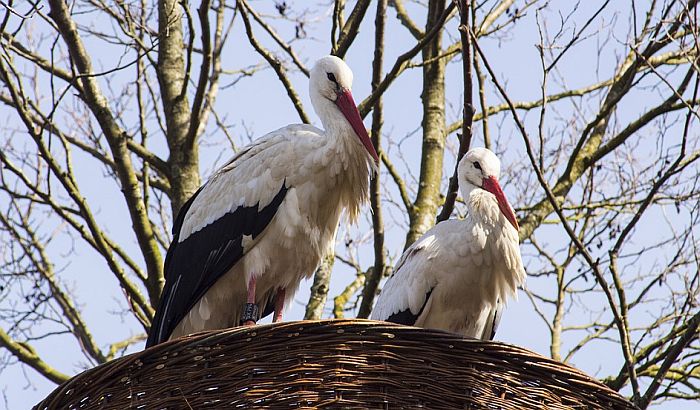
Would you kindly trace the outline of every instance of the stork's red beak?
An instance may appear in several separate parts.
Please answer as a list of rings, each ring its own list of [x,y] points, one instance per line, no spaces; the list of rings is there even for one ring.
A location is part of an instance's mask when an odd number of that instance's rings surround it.
[[[350,91],[347,90],[338,94],[335,103],[348,121],[364,146],[377,164],[380,162],[376,151],[365,128]]]
[[[500,186],[497,179],[493,176],[483,179],[482,185],[485,190],[491,193],[495,196],[500,210],[506,218],[512,225],[516,230],[519,230],[519,226],[517,222],[516,217],[505,196],[505,195]]]

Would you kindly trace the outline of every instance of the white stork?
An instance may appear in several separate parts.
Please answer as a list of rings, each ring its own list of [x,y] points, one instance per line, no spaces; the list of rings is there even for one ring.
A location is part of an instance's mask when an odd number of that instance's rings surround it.
[[[394,271],[382,290],[372,314],[372,319],[443,330],[489,341],[494,336],[504,304],[508,297],[517,297],[517,287],[525,281],[525,273],[521,259],[516,218],[498,182],[500,163],[494,153],[484,148],[474,148],[467,152],[459,164],[458,171],[459,184],[469,215],[463,220],[446,220],[433,227],[407,249],[397,263]]]
[[[346,210],[350,223],[355,221],[368,195],[369,173],[376,168],[378,157],[364,126],[351,94],[352,72],[342,59],[326,55],[315,64],[310,74],[310,98],[325,130],[308,125],[290,125],[269,133],[243,149],[209,179],[183,206],[174,222],[173,239],[165,259],[165,286],[147,340],[148,347],[179,336],[206,329],[219,329],[243,324],[250,325],[273,312],[275,321],[281,320],[284,304],[292,298],[301,280],[311,275],[323,256],[333,245],[341,214]]]

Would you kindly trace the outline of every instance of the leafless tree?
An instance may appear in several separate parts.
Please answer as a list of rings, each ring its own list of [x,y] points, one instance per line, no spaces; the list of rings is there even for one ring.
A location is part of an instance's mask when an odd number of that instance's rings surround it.
[[[698,13],[696,0],[653,0],[644,4],[606,1],[553,4],[543,0],[401,0],[310,2],[201,1],[197,4],[172,0],[116,2],[91,0],[0,3],[0,99],[2,119],[0,186],[0,342],[3,368],[26,368],[57,384],[82,368],[106,362],[140,346],[163,285],[162,265],[173,217],[218,160],[280,122],[251,131],[232,103],[241,99],[245,85],[267,80],[296,121],[312,122],[303,92],[312,59],[327,51],[350,60],[360,79],[366,73],[368,95],[360,104],[383,164],[371,187],[371,202],[361,227],[341,230],[335,255],[328,256],[314,276],[305,318],[368,316],[375,297],[396,256],[438,220],[465,215],[452,177],[457,160],[472,144],[490,147],[504,159],[503,182],[520,219],[522,248],[529,277],[524,293],[547,333],[552,358],[578,365],[594,351],[619,360],[590,366],[603,369],[597,376],[644,408],[667,400],[700,400],[700,237],[700,181]],[[121,290],[110,313],[83,302],[95,284]],[[57,366],[52,343],[64,343],[74,366]],[[124,322],[113,332],[96,331],[95,317]],[[330,274],[334,270],[352,273],[353,277]],[[401,94],[402,105],[387,102]]]

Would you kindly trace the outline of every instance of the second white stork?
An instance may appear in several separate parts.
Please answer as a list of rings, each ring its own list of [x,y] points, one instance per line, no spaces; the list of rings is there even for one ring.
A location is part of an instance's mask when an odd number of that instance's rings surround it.
[[[274,311],[274,321],[281,320],[284,304],[292,298],[301,280],[311,275],[325,253],[332,247],[341,216],[345,210],[351,223],[355,221],[368,195],[369,175],[379,161],[351,94],[352,72],[340,58],[328,56],[319,60],[310,72],[310,98],[325,130],[308,125],[290,125],[269,133],[243,149],[208,180],[182,208],[174,224],[172,241],[165,260],[165,284],[160,302],[148,336],[147,347],[179,336],[206,329],[218,329],[244,324],[250,325]]]
[[[517,288],[525,281],[525,273],[520,255],[517,220],[499,184],[500,162],[494,153],[484,148],[475,148],[468,151],[460,162],[458,168],[459,185],[469,214],[464,220],[449,220],[438,223],[407,249],[397,263],[393,273],[382,290],[372,313],[372,319],[443,330],[485,340],[493,339],[503,307],[508,298],[517,296]]]

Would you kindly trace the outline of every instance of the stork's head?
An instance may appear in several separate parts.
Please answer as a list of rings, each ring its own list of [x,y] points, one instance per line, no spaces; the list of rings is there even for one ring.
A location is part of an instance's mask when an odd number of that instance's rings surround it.
[[[506,198],[502,190],[498,181],[500,173],[500,162],[496,155],[488,149],[479,147],[468,151],[460,162],[458,169],[459,183],[462,188],[463,195],[467,200],[468,193],[477,187],[493,194],[500,210],[513,227],[518,231],[519,227],[515,215]]]
[[[312,102],[316,111],[324,122],[329,117],[336,117],[326,115],[329,110],[338,110],[350,125],[361,142],[375,161],[379,161],[376,151],[368,135],[354,101],[351,91],[353,76],[352,71],[340,58],[329,55],[318,60],[310,72],[310,93]],[[329,125],[324,123],[325,128]]]

